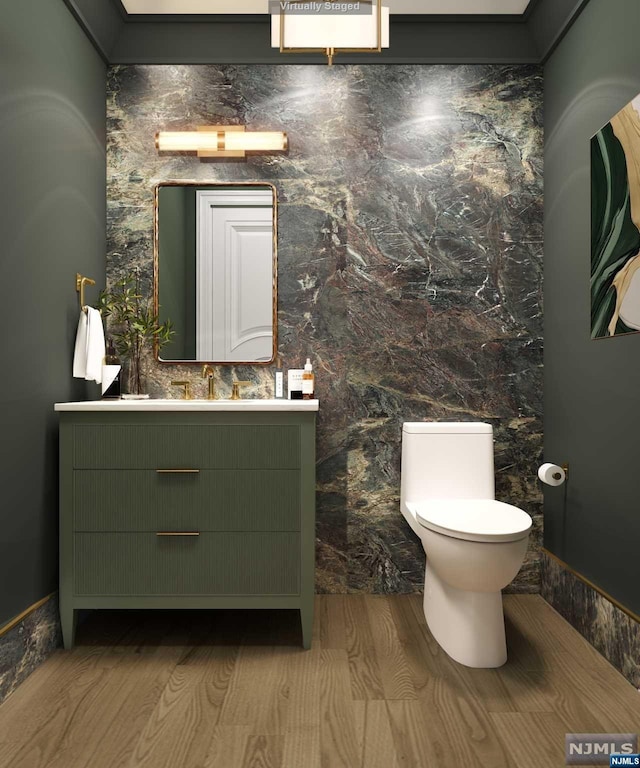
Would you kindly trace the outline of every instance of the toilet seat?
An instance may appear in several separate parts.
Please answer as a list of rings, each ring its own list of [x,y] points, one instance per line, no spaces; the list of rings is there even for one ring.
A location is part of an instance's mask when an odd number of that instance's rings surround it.
[[[527,537],[532,525],[532,519],[526,512],[514,506],[491,499],[432,499],[422,502],[407,502],[407,508],[421,525],[431,530],[453,538],[478,542],[513,542]]]

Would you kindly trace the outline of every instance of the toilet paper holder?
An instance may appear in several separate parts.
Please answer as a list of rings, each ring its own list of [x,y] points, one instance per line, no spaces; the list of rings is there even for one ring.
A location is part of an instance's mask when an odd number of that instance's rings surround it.
[[[568,462],[566,462],[560,465],[565,474],[565,477],[568,477],[569,471],[569,466]],[[557,478],[555,479],[559,479],[559,474]]]
[[[538,477],[541,482],[547,485],[554,486],[558,486],[564,484],[568,478],[569,464],[566,462],[561,465],[548,462],[546,462],[538,468]]]

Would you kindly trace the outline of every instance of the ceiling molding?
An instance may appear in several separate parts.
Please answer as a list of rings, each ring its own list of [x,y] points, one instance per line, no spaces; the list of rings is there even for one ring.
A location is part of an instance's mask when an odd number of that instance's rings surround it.
[[[530,0],[529,4],[522,15],[523,21],[527,22],[534,11],[539,4],[541,0]]]
[[[124,21],[127,21],[129,15],[122,1],[123,0],[110,0],[111,4],[117,9]]]
[[[127,23],[158,24],[166,23],[173,24],[192,24],[196,23],[201,24],[240,24],[245,23],[250,24],[261,23],[266,24],[270,22],[270,17],[266,14],[205,14],[207,15],[193,14],[127,14]]]
[[[589,0],[538,0],[530,15],[528,22],[532,36],[540,53],[540,60],[543,65],[548,60],[589,2]]]
[[[126,0],[109,0],[117,5],[120,13],[126,20],[140,17],[157,20],[164,18],[171,20],[181,17],[193,20],[200,20],[204,19],[217,20],[229,15],[246,16],[269,16],[267,0],[256,3],[265,9],[261,11],[255,10],[256,2],[250,3],[255,7],[250,13],[240,13],[234,14],[229,11],[214,13],[208,13],[203,11],[187,13],[181,10],[179,6],[189,5],[189,0],[173,0],[174,5],[178,6],[179,10],[172,13],[167,13],[147,11],[129,11],[125,4]],[[440,13],[422,10],[400,11],[392,9],[398,7],[396,0],[382,0],[390,3],[392,7],[391,18],[403,15],[433,19],[439,17],[462,19],[486,17],[497,19],[501,17],[513,20],[518,17],[526,18],[538,0],[526,0],[527,7],[522,13],[504,10],[500,13],[493,12],[486,10],[481,13],[473,13],[461,9],[456,12]],[[425,1],[429,5],[429,0],[413,0],[413,4],[424,9]],[[483,0],[465,0],[469,5],[477,7],[478,3],[483,4]],[[445,3],[440,0],[439,6],[455,4],[457,0],[449,0]],[[152,9],[159,4],[157,0],[153,3],[146,1]],[[407,2],[400,0],[400,5],[406,6]],[[130,6],[135,3],[128,2]],[[512,3],[516,5],[521,3]]]
[[[317,56],[282,54],[270,47],[269,35],[265,36],[265,28],[269,23],[269,14],[188,16],[128,14],[121,0],[63,0],[105,61],[110,64],[139,63],[175,64],[180,63],[265,63],[276,64],[319,63],[323,59]],[[350,63],[480,63],[544,63],[590,0],[532,0],[525,13],[516,15],[392,15],[391,24],[400,42],[382,54],[343,56],[337,62]]]
[[[111,4],[114,6],[124,22],[129,22],[130,15],[123,4],[122,0],[110,0]],[[536,0],[532,0],[533,3]]]
[[[431,24],[446,23],[471,23],[475,24],[488,23],[522,23],[525,21],[524,14],[467,14],[463,15],[459,14],[440,14],[436,15],[414,14],[395,14],[390,16],[390,23],[416,23],[423,24],[427,23]]]
[[[110,0],[117,9],[123,19],[128,23],[243,23],[271,22],[269,13],[261,14],[141,14],[129,13],[121,0]],[[526,10],[521,14],[395,14],[391,14],[390,23],[448,23],[453,22],[498,23],[502,22],[513,23],[519,21],[526,22],[535,6],[540,0],[530,0]]]
[[[262,20],[256,23],[220,24],[189,24],[143,23],[127,24],[112,53],[111,59],[114,64],[146,63],[151,64],[323,64],[327,60],[320,54],[281,54],[278,49],[272,48],[267,24]],[[457,21],[448,23],[397,24],[393,26],[393,47],[378,54],[341,54],[336,58],[336,63],[376,64],[441,63],[453,64],[496,63],[538,63],[538,52],[528,33],[526,25],[520,22],[489,24]]]
[[[110,64],[111,41],[104,35],[100,33],[100,29],[103,25],[96,21],[96,19],[89,20],[81,3],[76,2],[76,0],[62,0],[105,63]],[[122,20],[123,25],[125,20]]]
[[[196,23],[215,24],[234,23],[232,24],[253,23],[271,24],[270,14],[209,14],[205,15],[191,14],[127,14],[126,23],[170,23],[175,24],[184,23],[191,24]],[[469,14],[465,15],[457,14],[428,15],[422,14],[395,14],[390,16],[390,25],[406,23],[414,24],[463,23],[526,23],[526,15],[489,15]]]

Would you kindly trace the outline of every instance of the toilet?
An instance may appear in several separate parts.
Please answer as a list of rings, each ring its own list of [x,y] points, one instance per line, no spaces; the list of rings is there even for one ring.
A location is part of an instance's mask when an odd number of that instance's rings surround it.
[[[421,539],[426,555],[424,598],[424,612],[427,623],[435,639],[451,658],[465,666],[481,668],[499,667],[507,661],[507,653],[501,590],[513,580],[524,562],[532,520],[523,510],[495,499],[493,428],[490,424],[466,422],[413,422],[402,425],[401,511],[415,534]]]

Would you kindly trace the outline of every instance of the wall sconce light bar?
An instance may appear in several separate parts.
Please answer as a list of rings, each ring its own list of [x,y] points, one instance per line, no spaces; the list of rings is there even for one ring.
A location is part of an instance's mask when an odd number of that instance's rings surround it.
[[[210,126],[198,127],[196,131],[176,132],[158,132],[155,139],[156,147],[160,152],[195,152],[199,158],[233,157],[245,157],[247,152],[282,152],[288,150],[288,140],[286,132],[246,132],[244,126]]]

